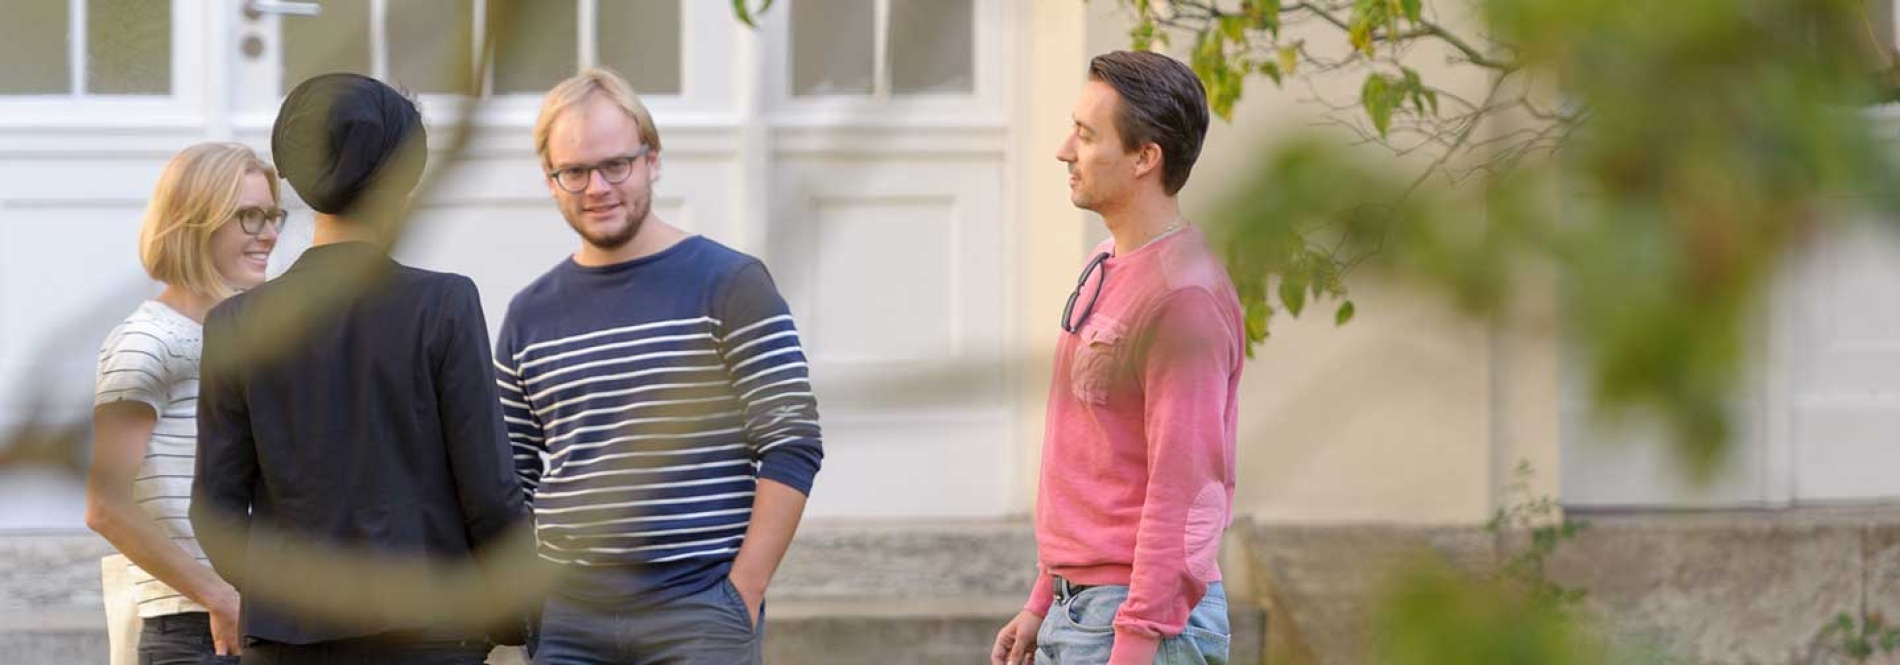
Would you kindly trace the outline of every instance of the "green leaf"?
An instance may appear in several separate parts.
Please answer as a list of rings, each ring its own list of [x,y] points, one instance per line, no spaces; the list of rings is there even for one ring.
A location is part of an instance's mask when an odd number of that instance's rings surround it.
[[[1370,23],[1356,22],[1349,26],[1349,41],[1355,50],[1363,52],[1368,56],[1372,55],[1371,33],[1372,29]]]
[[[755,10],[750,7],[752,0],[732,0],[733,10],[737,19],[750,28],[757,29],[757,16],[762,14],[772,6],[774,0],[763,0]]]
[[[1277,51],[1277,55],[1278,59],[1277,63],[1280,71],[1288,75],[1294,74],[1297,70],[1299,53],[1297,47],[1293,46],[1282,46]]]
[[[1221,15],[1219,19],[1219,28],[1223,36],[1229,41],[1244,42],[1245,17],[1237,15]]]
[[[1389,93],[1391,84],[1383,74],[1374,73],[1369,75],[1362,87],[1361,102],[1376,130],[1382,137],[1387,134],[1392,110],[1392,104]]]
[[[1145,17],[1130,28],[1129,34],[1131,43],[1131,49],[1139,51],[1148,51],[1157,40],[1157,33],[1156,24]]]
[[[1348,26],[1349,41],[1354,49],[1370,56],[1374,55],[1372,37],[1375,27],[1387,22],[1387,11],[1384,0],[1355,0]]]
[[[1335,318],[1335,326],[1343,326],[1352,319],[1355,313],[1355,308],[1353,302],[1349,300],[1341,304],[1336,313]]]
[[[1848,614],[1843,612],[1838,614],[1835,618],[1834,623],[1831,629],[1837,631],[1845,633],[1851,633],[1855,625],[1852,617]]]
[[[1257,71],[1269,77],[1278,85],[1283,82],[1283,71],[1275,62],[1258,62],[1256,66]]]
[[[1259,288],[1241,287],[1245,333],[1247,337],[1246,353],[1248,358],[1254,358],[1254,347],[1270,335],[1269,322],[1274,311]]]
[[[1338,263],[1329,255],[1323,252],[1309,250],[1306,254],[1306,265],[1310,266],[1312,275],[1311,282],[1311,292],[1314,297],[1343,296],[1345,292],[1340,276]]]
[[[1423,93],[1425,89],[1420,76],[1417,71],[1408,67],[1401,67],[1402,79],[1400,93],[1404,99],[1409,100],[1417,111],[1422,114],[1426,109]]]
[[[1401,10],[1405,18],[1415,23],[1422,21],[1422,0],[1399,0]]]
[[[1287,274],[1283,275],[1279,288],[1279,294],[1283,303],[1291,315],[1297,318],[1303,309],[1306,296],[1305,276],[1290,270]]]
[[[1195,51],[1190,56],[1190,64],[1205,86],[1210,107],[1219,117],[1231,121],[1233,107],[1240,97],[1245,74],[1227,56],[1224,49],[1224,37],[1220,31],[1201,31]]]
[[[1249,10],[1257,29],[1263,29],[1277,37],[1280,26],[1281,0],[1253,0],[1250,4]]]

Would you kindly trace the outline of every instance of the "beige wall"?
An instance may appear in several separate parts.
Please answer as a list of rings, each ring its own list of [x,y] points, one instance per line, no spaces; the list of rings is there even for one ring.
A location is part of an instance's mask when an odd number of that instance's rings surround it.
[[[1527,459],[1538,469],[1537,493],[1557,495],[1555,326],[1548,298],[1531,297],[1498,324],[1464,317],[1440,297],[1389,278],[1356,273],[1349,281],[1358,316],[1344,328],[1332,325],[1332,302],[1321,302],[1299,320],[1281,314],[1273,320],[1273,335],[1249,362],[1242,388],[1238,512],[1280,522],[1381,522],[1470,525],[1487,519],[1516,460]],[[1127,20],[1114,2],[1032,2],[1032,66],[1019,146],[1025,285],[1022,343],[1037,350],[1022,370],[1023,467],[1017,470],[1025,512],[1032,506],[1052,326],[1043,324],[1071,284],[1087,239],[1104,236],[1098,219],[1069,210],[1060,177],[1048,164],[1091,54],[1126,46]],[[1216,119],[1182,202],[1191,218],[1209,224],[1205,216],[1271,143],[1310,129],[1322,108],[1298,101],[1311,93],[1292,80],[1284,90],[1254,78],[1231,123]],[[1444,67],[1438,54],[1419,53],[1416,66],[1428,80],[1469,89],[1484,82],[1462,69]],[[1350,99],[1363,74],[1319,82],[1330,98]],[[1367,147],[1368,155],[1406,166],[1381,148]],[[1338,38],[1318,32],[1310,45]]]
[[[1069,109],[1081,88],[1085,47],[1083,2],[1037,0],[1018,4],[1024,69],[1018,72],[1012,141],[1012,168],[1018,225],[1017,288],[1016,347],[1021,352],[1010,365],[1018,412],[1017,452],[1011,472],[1016,484],[1012,504],[1025,515],[1033,510],[1040,457],[1044,405],[1048,390],[1056,328],[1055,321],[1087,245],[1085,215],[1068,202],[1065,170],[1052,156],[1069,129]]]

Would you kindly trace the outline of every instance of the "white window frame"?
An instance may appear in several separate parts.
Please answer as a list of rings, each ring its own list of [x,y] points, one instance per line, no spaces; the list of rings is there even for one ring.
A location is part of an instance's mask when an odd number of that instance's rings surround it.
[[[223,48],[228,41],[217,37],[225,19],[218,3],[184,0],[171,1],[171,77],[169,94],[97,94],[84,92],[84,81],[88,58],[86,38],[86,0],[69,0],[68,42],[71,65],[68,92],[61,94],[0,94],[0,129],[54,130],[66,128],[83,129],[183,128],[203,127],[208,100],[206,82],[203,77],[210,48]]]
[[[873,93],[869,94],[799,96],[792,92],[791,65],[793,47],[790,16],[796,0],[780,0],[760,18],[759,26],[764,52],[781,56],[759,72],[767,114],[778,124],[786,125],[925,126],[1003,125],[1009,122],[1001,68],[1008,65],[1008,58],[991,56],[1011,51],[1000,42],[1007,37],[999,27],[1012,20],[1007,0],[973,0],[972,87],[970,93],[944,93],[894,94],[889,89],[888,43],[890,0],[875,0]]]
[[[727,4],[687,0],[677,0],[681,6],[681,88],[677,94],[642,94],[641,99],[656,115],[695,117],[729,115],[735,104],[737,82],[735,57],[729,53],[735,37],[727,34],[745,29],[733,18]],[[236,106],[236,124],[247,133],[269,128],[282,97],[282,21],[296,21],[297,17],[266,16],[255,25],[259,33],[277,36],[269,41],[264,56],[237,66],[248,69],[246,78],[259,82],[256,92]],[[532,125],[543,95],[531,93],[488,94],[493,86],[493,68],[489,68],[480,83],[484,95],[472,123],[478,126],[514,128]],[[370,74],[386,80],[389,70],[386,40],[387,9],[394,0],[370,0]],[[596,64],[597,0],[559,0],[577,3],[576,54],[579,66]],[[431,93],[417,95],[421,108],[432,124],[452,125],[464,121],[462,111],[470,98],[464,95]],[[484,30],[488,0],[470,0],[474,10],[474,31],[478,36]],[[475,40],[472,48],[480,50],[479,40]]]

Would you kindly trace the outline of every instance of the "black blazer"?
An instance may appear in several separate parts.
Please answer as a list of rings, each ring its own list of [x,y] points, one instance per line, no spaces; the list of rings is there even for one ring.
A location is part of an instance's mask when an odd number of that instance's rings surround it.
[[[200,434],[189,517],[216,571],[240,590],[243,634],[276,642],[303,644],[432,627],[434,612],[389,615],[372,610],[377,597],[400,592],[357,572],[336,574],[285,567],[299,556],[345,550],[349,556],[323,555],[326,562],[370,560],[420,565],[411,571],[455,571],[528,519],[499,408],[486,327],[476,287],[467,277],[403,267],[371,243],[338,243],[311,248],[281,277],[220,304],[207,315],[198,417]],[[262,576],[315,583],[314,591],[362,600],[365,611],[345,622],[312,615],[250,593]],[[337,288],[355,280],[366,289]]]

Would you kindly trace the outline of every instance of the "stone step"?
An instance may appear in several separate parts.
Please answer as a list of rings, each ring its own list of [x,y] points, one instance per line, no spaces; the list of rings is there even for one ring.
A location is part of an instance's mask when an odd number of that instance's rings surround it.
[[[768,663],[985,663],[994,634],[1017,612],[1030,589],[1035,572],[1033,527],[1026,521],[810,522],[803,525],[775,578],[769,595]],[[112,549],[92,533],[70,532],[0,536],[0,631],[0,653],[35,655],[18,662],[105,663],[106,640],[99,591],[98,558]],[[1256,663],[1264,640],[1264,612],[1234,599],[1234,663]],[[492,664],[520,663],[518,655],[498,651]],[[8,617],[39,616],[35,626],[11,625]]]
[[[812,520],[803,525],[772,583],[773,598],[787,600],[940,598],[945,597],[1027,597],[1035,575],[1035,546],[1032,526],[1025,521],[839,522]],[[23,611],[101,611],[99,559],[114,549],[100,537],[85,531],[0,534],[0,613]]]
[[[789,600],[942,598],[947,597],[1011,597],[1026,599],[1036,577],[1034,527],[1026,521],[831,522],[815,520],[802,526],[772,583],[772,597]]]
[[[57,612],[26,614],[18,612],[0,613],[0,654],[5,654],[6,662],[27,663],[107,663],[107,636],[103,612],[93,613],[61,611]]]
[[[765,662],[777,665],[882,665],[888,663],[927,665],[957,665],[986,662],[997,631],[1020,610],[1021,600],[1011,597],[986,599],[956,598],[938,600],[789,602],[771,605]],[[1233,633],[1229,662],[1250,664],[1263,662],[1266,616],[1259,607],[1236,605],[1229,610]]]
[[[995,633],[1018,611],[1021,601],[1013,598],[947,598],[943,599],[786,601],[770,602],[765,662],[781,665],[881,665],[894,662],[916,665],[956,665],[985,662]],[[6,653],[8,662],[57,663],[104,663],[107,659],[107,641],[102,618],[82,615],[40,616],[29,626],[0,627],[0,653]],[[1256,607],[1236,606],[1229,612],[1234,632],[1230,663],[1260,663],[1264,644],[1265,613]],[[498,649],[490,658],[491,665],[517,665],[525,661],[516,649]]]

